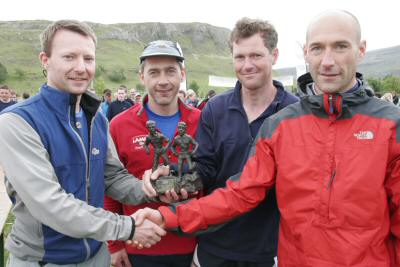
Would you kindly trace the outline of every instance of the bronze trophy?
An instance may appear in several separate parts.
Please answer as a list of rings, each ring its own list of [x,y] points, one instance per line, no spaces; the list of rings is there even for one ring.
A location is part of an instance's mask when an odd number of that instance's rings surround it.
[[[191,156],[198,148],[198,143],[190,135],[186,134],[186,123],[182,122],[178,122],[178,134],[174,139],[171,146],[171,149],[174,155],[178,157],[178,171],[172,170],[170,167],[170,173],[166,176],[161,176],[156,180],[152,181],[153,186],[158,194],[164,194],[172,189],[178,194],[183,187],[190,194],[202,189],[202,183],[200,177],[194,169],[195,165],[192,161]],[[155,121],[147,121],[146,126],[149,131],[149,135],[146,137],[145,146],[146,151],[149,155],[149,144],[152,143],[154,150],[154,157],[152,171],[156,170],[160,161],[160,157],[163,157],[163,165],[169,165],[169,160],[166,152],[167,152],[169,145],[168,139],[159,132],[155,130]],[[188,166],[188,171],[184,173],[184,163],[186,162]]]

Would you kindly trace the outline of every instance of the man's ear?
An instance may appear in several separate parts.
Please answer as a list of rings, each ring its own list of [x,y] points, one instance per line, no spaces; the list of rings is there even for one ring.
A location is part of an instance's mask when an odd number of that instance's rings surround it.
[[[307,44],[304,44],[303,47],[303,56],[306,63],[308,63],[307,57],[308,53]]]
[[[144,85],[144,75],[142,71],[140,71],[139,74],[139,78],[142,84]]]
[[[360,62],[364,57],[366,53],[366,42],[365,40],[361,40],[358,48],[358,62]]]
[[[181,70],[181,77],[182,75],[181,82],[182,82],[186,80],[186,70],[187,69],[183,68]]]
[[[42,52],[39,53],[39,59],[41,62],[43,68],[46,69],[47,69],[47,65],[48,65],[49,58],[46,54],[46,53],[42,51]]]
[[[272,52],[273,60],[272,65],[275,65],[277,61],[279,56],[279,52],[278,48],[275,48]]]

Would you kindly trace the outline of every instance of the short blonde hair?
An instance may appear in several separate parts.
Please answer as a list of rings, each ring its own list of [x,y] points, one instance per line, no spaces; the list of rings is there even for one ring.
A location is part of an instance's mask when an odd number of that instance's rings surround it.
[[[51,56],[51,50],[52,42],[57,31],[62,30],[66,30],[81,34],[82,35],[91,38],[96,46],[97,44],[97,40],[96,36],[94,32],[90,26],[83,22],[78,21],[74,20],[60,20],[51,24],[44,30],[40,36],[41,46],[42,51],[49,57]]]

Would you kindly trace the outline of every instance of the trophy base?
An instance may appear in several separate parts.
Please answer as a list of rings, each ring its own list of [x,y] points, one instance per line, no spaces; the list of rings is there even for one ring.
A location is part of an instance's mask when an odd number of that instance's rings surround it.
[[[174,190],[178,195],[181,189],[185,189],[189,193],[193,193],[202,189],[202,183],[200,178],[196,172],[193,173],[188,173],[183,175],[181,179],[179,177],[171,175],[165,176],[161,176],[156,180],[152,181],[153,187],[158,194],[164,194],[168,191]]]

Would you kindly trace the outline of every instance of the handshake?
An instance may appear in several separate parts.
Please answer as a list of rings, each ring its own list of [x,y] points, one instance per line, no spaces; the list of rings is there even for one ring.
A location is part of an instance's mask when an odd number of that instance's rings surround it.
[[[130,216],[134,217],[135,225],[135,230],[133,240],[125,241],[129,244],[134,246],[139,249],[145,248],[149,248],[154,245],[161,240],[162,236],[166,235],[166,231],[163,218],[160,212],[156,210],[149,208],[145,208],[139,210]]]
[[[132,240],[125,241],[129,244],[134,246],[139,249],[145,248],[149,248],[161,240],[162,236],[166,235],[164,219],[159,211],[149,208],[145,208],[137,211],[130,216],[134,219],[135,225],[134,235],[133,235]],[[146,171],[143,176],[143,185],[142,189],[148,197],[157,197],[157,193],[153,187],[151,181],[156,179],[160,176],[168,175],[169,171],[169,166],[159,166],[157,170],[152,173],[150,169]],[[160,201],[166,203],[171,203],[186,199],[188,198],[188,194],[185,189],[181,189],[180,193],[179,195],[172,190],[158,196]]]

